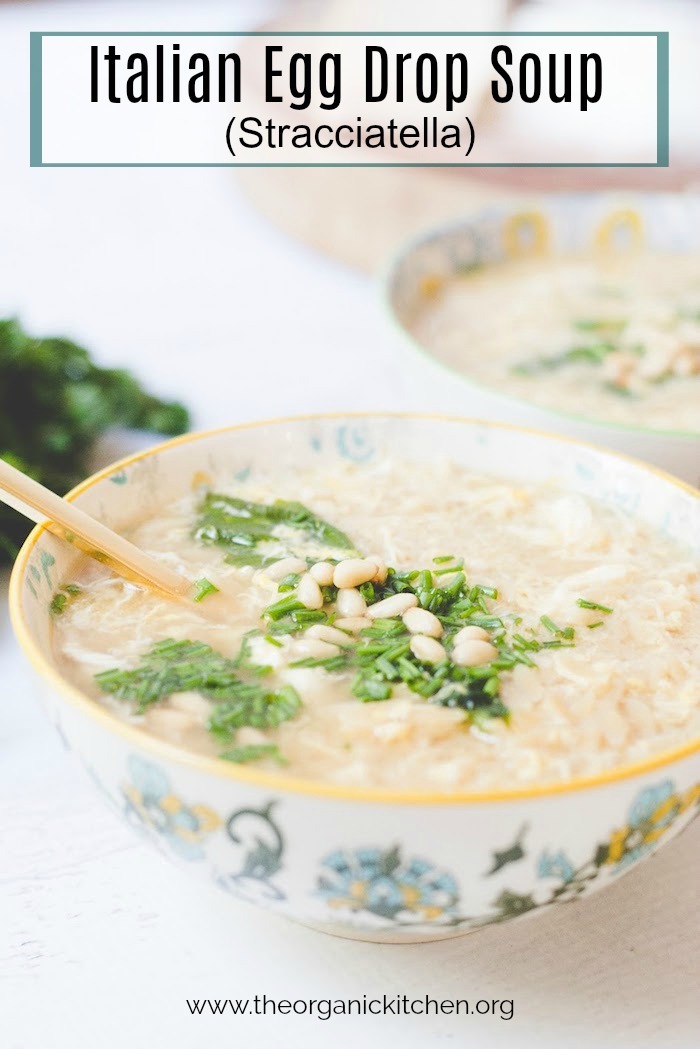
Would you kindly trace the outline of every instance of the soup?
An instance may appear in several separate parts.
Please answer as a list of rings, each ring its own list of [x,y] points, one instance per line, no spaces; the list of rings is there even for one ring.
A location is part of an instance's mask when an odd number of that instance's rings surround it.
[[[586,418],[655,429],[700,433],[700,255],[645,254],[552,258],[510,262],[478,268],[452,278],[420,305],[410,325],[413,335],[440,360],[476,380],[535,403]]]
[[[699,574],[689,552],[624,512],[550,485],[530,486],[472,472],[448,462],[425,464],[387,460],[374,466],[351,465],[255,478],[230,487],[210,478],[207,487],[135,525],[128,535],[140,547],[197,581],[201,608],[217,588],[229,595],[235,610],[225,622],[209,622],[193,610],[166,603],[113,576],[98,564],[85,564],[54,598],[54,641],[64,675],[115,714],[153,735],[195,752],[319,781],[423,790],[485,790],[555,782],[591,774],[665,750],[700,732],[700,670],[697,664],[700,612]]]

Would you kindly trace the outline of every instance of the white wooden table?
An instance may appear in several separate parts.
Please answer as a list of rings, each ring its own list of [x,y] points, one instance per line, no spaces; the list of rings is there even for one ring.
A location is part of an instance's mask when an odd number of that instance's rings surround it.
[[[3,578],[0,622],[0,1045],[5,1049],[138,1049],[158,1045],[173,1047],[385,1046],[390,1039],[405,1046],[556,1047],[695,1049],[700,1043],[698,983],[700,824],[599,897],[517,924],[442,944],[386,948],[332,939],[287,924],[195,885],[132,835],[103,804],[43,718],[7,622]],[[66,332],[87,342],[104,362],[132,364],[162,394],[187,397],[201,426],[260,416],[338,408],[441,408],[442,390],[421,362],[408,361],[387,334],[372,284],[286,241],[250,211],[225,171],[30,170],[28,166],[27,33],[30,28],[217,28],[246,24],[262,4],[190,3],[8,5],[0,11],[0,315],[15,310],[36,331]],[[279,998],[351,998],[366,994],[514,999],[514,1017],[420,1018],[190,1017],[184,998],[244,998],[258,993]]]

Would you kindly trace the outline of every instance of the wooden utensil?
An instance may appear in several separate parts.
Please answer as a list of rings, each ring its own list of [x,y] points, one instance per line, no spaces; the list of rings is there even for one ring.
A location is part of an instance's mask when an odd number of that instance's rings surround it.
[[[0,458],[0,501],[9,506],[36,523],[43,525],[52,533],[75,546],[125,579],[170,600],[187,605],[191,611],[198,611],[208,619],[222,620],[221,593],[211,593],[200,604],[194,602],[199,589],[196,584],[143,552],[139,548],[52,491]]]

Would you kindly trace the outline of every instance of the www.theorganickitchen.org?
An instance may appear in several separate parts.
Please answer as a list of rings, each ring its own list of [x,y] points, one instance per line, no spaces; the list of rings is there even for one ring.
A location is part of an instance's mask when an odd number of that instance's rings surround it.
[[[513,1019],[514,1012],[514,999],[436,999],[429,995],[413,998],[406,995],[383,995],[379,997],[364,995],[360,998],[340,999],[275,999],[263,994],[246,999],[186,999],[186,1006],[191,1015],[271,1016],[276,1015],[312,1016],[324,1021],[336,1016],[373,1016],[382,1015],[415,1016],[459,1015],[463,1016],[490,1015],[505,1020]]]

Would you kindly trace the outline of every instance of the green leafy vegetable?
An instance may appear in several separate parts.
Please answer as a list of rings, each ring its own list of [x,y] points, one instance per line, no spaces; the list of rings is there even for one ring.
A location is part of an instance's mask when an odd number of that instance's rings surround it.
[[[612,614],[613,609],[598,603],[583,598],[579,598],[576,603],[581,608],[600,611],[606,614]]]
[[[540,621],[545,628],[551,633],[560,638],[571,640],[574,636],[574,630],[572,627],[560,628],[553,622],[549,616],[545,615],[540,617]],[[547,646],[552,644],[551,642],[546,642],[543,644]]]
[[[205,578],[200,579],[195,581],[195,592],[194,601],[199,602],[211,594],[219,592],[219,588],[209,580]]]
[[[220,545],[229,549],[225,561],[238,566],[249,565],[260,567],[283,556],[280,552],[266,553],[264,547],[273,543],[284,548],[284,553],[295,553],[298,548],[312,542],[322,547],[356,554],[351,541],[344,533],[319,517],[301,503],[278,500],[271,504],[254,503],[236,497],[209,492],[199,506],[199,515],[194,532],[195,538],[202,542]],[[296,533],[296,540],[285,533],[284,528]]]
[[[60,493],[67,491],[90,471],[89,458],[94,442],[101,433],[114,426],[133,427],[169,435],[183,433],[188,428],[188,414],[181,404],[164,402],[146,393],[134,377],[124,370],[97,368],[85,349],[64,338],[31,338],[15,319],[0,320],[0,457]],[[25,519],[4,505],[0,510],[0,562],[14,557],[29,528]]]
[[[50,613],[54,616],[61,615],[64,611],[70,599],[81,593],[81,588],[76,584],[67,584],[54,594],[49,606]]]
[[[268,757],[274,760],[280,765],[286,765],[287,762],[280,752],[276,744],[260,744],[235,747],[219,755],[222,759],[239,764],[244,764],[259,760]]]
[[[543,372],[557,370],[569,364],[576,363],[600,364],[611,353],[617,348],[610,342],[598,342],[587,345],[574,346],[565,351],[546,357],[542,357],[515,365],[512,369],[515,373],[526,376],[532,376]]]
[[[289,667],[321,669],[332,674],[353,673],[352,694],[365,703],[390,700],[397,685],[403,685],[430,703],[461,710],[474,725],[484,728],[492,718],[509,719],[509,711],[501,697],[502,675],[520,665],[535,667],[532,654],[548,649],[573,647],[574,628],[558,626],[547,614],[539,619],[551,638],[544,641],[515,632],[510,639],[503,619],[489,603],[499,599],[497,588],[467,580],[463,560],[450,557],[434,558],[435,566],[451,561],[450,567],[404,571],[388,568],[383,583],[376,579],[359,587],[369,606],[396,595],[413,594],[418,607],[429,610],[440,620],[445,657],[437,664],[426,662],[413,653],[412,636],[401,618],[375,619],[331,656],[309,657],[291,662]],[[337,614],[332,607],[339,591],[333,586],[323,587],[324,608],[307,609],[295,591],[301,576],[292,572],[277,584],[283,595],[261,612],[265,633],[256,629],[244,638],[237,658],[229,660],[202,643],[166,641],[155,646],[135,671],[109,671],[96,677],[103,689],[131,702],[141,711],[173,692],[193,689],[216,701],[207,725],[211,733],[225,744],[235,741],[237,731],[244,726],[272,729],[297,714],[302,702],[291,684],[267,689],[259,680],[274,669],[252,663],[250,637],[254,634],[279,647],[279,635],[303,633],[312,623],[332,624]],[[297,503],[257,504],[211,492],[203,501],[195,534],[203,541],[253,550],[256,557],[267,556],[255,546],[278,538],[274,531],[280,523],[327,542],[351,544],[347,537]],[[452,659],[455,634],[469,625],[487,629],[494,653],[486,664],[464,666]],[[234,762],[252,761],[267,755],[280,759],[274,743],[230,748],[223,756]],[[578,605],[610,612],[606,607],[581,598]],[[505,613],[505,617],[519,625],[523,618]],[[211,586],[206,579],[198,581],[206,593]]]
[[[181,691],[195,691],[217,702],[210,717],[209,730],[225,743],[232,740],[237,729],[245,725],[261,728],[274,727],[296,714],[301,705],[298,695],[289,685],[275,691],[264,687],[257,681],[247,681],[240,676],[242,672],[254,672],[259,677],[270,668],[251,666],[247,638],[235,660],[228,659],[203,642],[168,640],[157,643],[145,656],[140,666],[132,670],[110,670],[96,675],[96,681],[103,691],[134,704],[136,711],[142,713],[159,700]]]
[[[224,743],[233,740],[238,729],[247,726],[263,729],[274,728],[295,716],[301,708],[301,700],[295,689],[290,685],[284,685],[275,691],[268,691],[258,685],[241,683],[230,689],[232,696],[216,705],[209,720],[208,728],[213,735]]]
[[[615,318],[584,318],[573,321],[573,327],[577,330],[587,332],[599,332],[603,331],[612,332],[619,332],[623,330],[627,322],[623,319]]]

